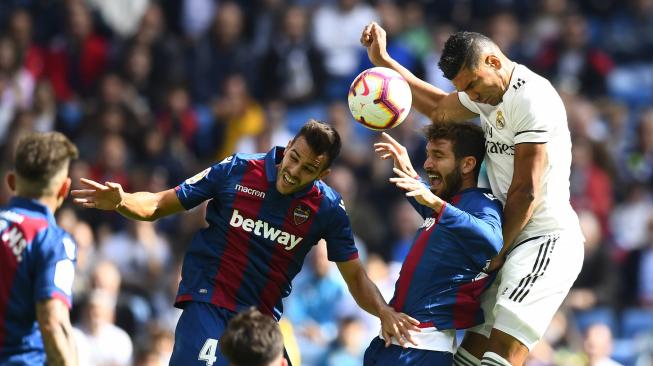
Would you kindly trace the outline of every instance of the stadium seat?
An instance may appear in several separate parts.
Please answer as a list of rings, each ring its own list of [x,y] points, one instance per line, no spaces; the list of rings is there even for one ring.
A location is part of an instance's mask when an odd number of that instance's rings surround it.
[[[608,308],[598,308],[590,310],[575,312],[573,315],[573,319],[575,320],[575,324],[579,332],[584,334],[589,327],[594,324],[604,324],[608,326],[612,332],[613,335],[617,334],[617,319],[612,309]]]
[[[653,333],[653,310],[648,310],[636,308],[631,308],[623,311],[621,318],[621,336],[624,338],[631,339],[639,334],[646,333]]]

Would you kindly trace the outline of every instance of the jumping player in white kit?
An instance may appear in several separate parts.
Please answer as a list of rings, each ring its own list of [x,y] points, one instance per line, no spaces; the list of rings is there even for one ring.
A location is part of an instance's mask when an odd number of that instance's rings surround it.
[[[457,32],[446,41],[439,65],[445,76],[453,82],[456,91],[447,93],[419,79],[390,57],[387,52],[385,31],[376,23],[370,23],[363,31],[361,40],[373,65],[394,68],[409,82],[413,96],[413,107],[435,122],[459,122],[478,117],[485,132],[487,172],[492,191],[504,205],[503,248],[487,267],[488,273],[500,269],[497,279],[484,295],[485,324],[469,330],[454,359],[454,365],[522,365],[531,350],[541,337],[577,277],[583,262],[583,240],[577,217],[569,202],[569,180],[571,157],[571,144],[565,109],[559,95],[548,81],[527,68],[508,59],[493,41],[481,34],[473,32]]]

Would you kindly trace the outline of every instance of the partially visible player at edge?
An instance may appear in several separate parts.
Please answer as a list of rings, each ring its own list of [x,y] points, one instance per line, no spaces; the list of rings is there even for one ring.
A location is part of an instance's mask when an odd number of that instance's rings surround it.
[[[580,271],[583,259],[583,239],[576,215],[569,202],[569,181],[571,157],[571,145],[565,110],[559,95],[547,80],[507,58],[493,41],[481,34],[472,32],[456,32],[446,42],[439,64],[445,76],[453,82],[456,91],[447,93],[419,79],[390,57],[386,49],[386,33],[377,23],[369,23],[362,32],[361,40],[373,65],[388,67],[398,71],[409,83],[413,96],[413,107],[435,122],[458,122],[480,117],[486,140],[487,170],[492,192],[504,203],[503,248],[490,264],[487,271],[501,270],[495,283],[485,295],[486,325],[475,329],[476,333],[469,333],[455,357],[456,365],[481,365],[522,365],[529,352],[541,337]]]
[[[67,196],[71,183],[68,173],[70,160],[78,158],[77,148],[60,132],[28,134],[19,140],[14,157],[14,169],[7,177],[8,186],[15,193],[8,205],[0,208],[0,365],[35,365],[66,366],[78,364],[76,347],[69,316],[76,255],[76,245],[68,234],[56,224],[54,213],[61,205]]]
[[[81,180],[89,189],[73,191],[74,202],[85,207],[116,211],[128,218],[140,220],[152,220],[192,208],[209,199],[206,216],[209,226],[196,234],[184,258],[181,281],[175,306],[185,309],[177,325],[171,365],[226,365],[226,360],[219,353],[217,343],[229,319],[238,312],[253,306],[278,320],[282,313],[282,299],[290,293],[291,281],[300,270],[307,252],[322,238],[326,240],[329,259],[335,261],[353,297],[363,309],[380,318],[383,334],[390,338],[395,337],[402,345],[413,340],[408,330],[417,330],[418,321],[404,314],[395,312],[384,300],[377,288],[368,277],[358,257],[350,225],[341,196],[321,180],[330,173],[329,166],[340,152],[341,144],[337,131],[325,124],[310,119],[285,148],[275,147],[265,154],[236,154],[190,178],[175,188],[156,193],[145,192],[125,193],[119,184],[108,182],[102,184],[86,179]]]

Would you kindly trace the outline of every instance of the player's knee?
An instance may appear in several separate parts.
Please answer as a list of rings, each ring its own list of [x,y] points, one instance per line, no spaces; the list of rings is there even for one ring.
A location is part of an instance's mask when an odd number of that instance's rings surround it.
[[[481,366],[512,366],[510,362],[500,355],[493,352],[486,352],[483,356],[483,357],[481,361]]]
[[[481,365],[481,360],[468,351],[462,346],[457,349],[457,350],[454,356],[454,361],[453,366],[477,366]]]

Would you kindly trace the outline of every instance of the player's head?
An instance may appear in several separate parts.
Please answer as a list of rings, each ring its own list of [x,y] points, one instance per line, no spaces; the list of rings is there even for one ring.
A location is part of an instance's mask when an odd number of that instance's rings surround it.
[[[272,318],[261,313],[254,308],[250,308],[231,319],[219,342],[222,354],[227,358],[232,366],[286,366],[287,362],[284,356],[284,350],[282,334],[276,321]]]
[[[68,193],[71,181],[68,175],[70,161],[78,157],[78,151],[74,144],[65,136],[58,132],[49,132],[47,133],[31,133],[21,138],[17,144],[14,159],[14,171],[8,175],[8,182],[11,189],[15,191],[18,196],[35,199],[52,198],[56,199],[57,207],[61,204]]]
[[[431,191],[443,199],[448,200],[462,189],[476,186],[481,164],[485,154],[485,144],[484,133],[480,127],[470,122],[464,123],[435,123],[428,126],[424,131],[428,141],[426,148],[427,157],[423,167],[428,175]]]
[[[330,172],[330,165],[340,152],[341,146],[341,140],[337,131],[332,127],[324,123],[313,120],[309,120],[288,144],[285,150],[283,159],[278,169],[276,185],[277,190],[283,194],[290,194],[298,191],[315,180],[325,178]]]
[[[474,102],[496,105],[500,103],[510,81],[509,66],[510,62],[493,41],[481,33],[462,31],[451,35],[446,42],[438,65],[446,78],[452,81],[458,91],[465,91]]]

